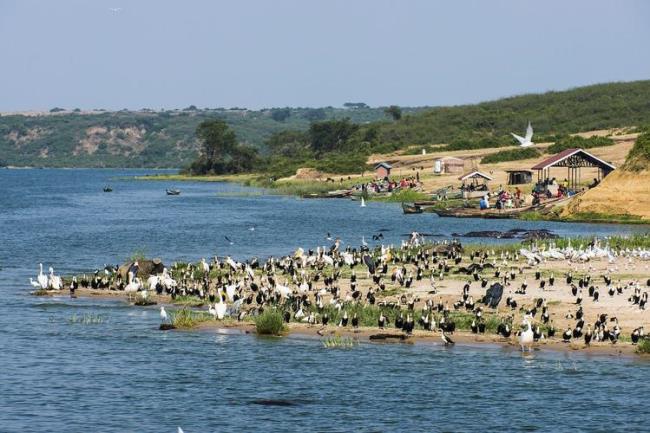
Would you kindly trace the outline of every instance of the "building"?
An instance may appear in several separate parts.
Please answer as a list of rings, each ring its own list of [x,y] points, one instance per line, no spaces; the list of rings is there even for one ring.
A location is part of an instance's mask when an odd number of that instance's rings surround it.
[[[382,179],[386,177],[390,176],[390,174],[392,167],[391,165],[385,162],[380,162],[382,163],[379,163],[374,167],[375,171],[376,177]]]
[[[452,157],[444,157],[436,160],[434,166],[434,173],[439,174],[456,174],[464,172],[464,168],[465,162],[463,159]]]
[[[508,179],[507,184],[510,185],[514,185],[527,184],[532,182],[532,171],[528,170],[505,170],[508,175]]]
[[[559,178],[566,177],[569,189],[576,190],[580,187],[582,170],[590,169],[596,171],[597,180],[599,181],[615,169],[615,166],[579,148],[565,150],[551,157],[544,160],[532,167],[532,170],[536,170],[538,174],[538,183],[552,178],[551,173],[551,169],[555,170],[554,175]],[[558,172],[558,168],[563,169]]]

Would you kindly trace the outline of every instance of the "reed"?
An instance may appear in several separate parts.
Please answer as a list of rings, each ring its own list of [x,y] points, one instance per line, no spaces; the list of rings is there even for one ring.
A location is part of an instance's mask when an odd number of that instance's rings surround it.
[[[211,320],[212,317],[208,314],[204,312],[196,311],[191,310],[187,308],[183,308],[181,309],[169,314],[171,323],[174,327],[182,329],[188,329],[193,328],[197,326],[201,323],[206,321]]]
[[[68,320],[68,324],[75,324],[90,325],[101,324],[105,322],[105,316],[103,315],[91,313],[86,313],[82,315],[77,315],[75,312]]]
[[[282,313],[278,310],[273,308],[267,308],[258,316],[255,319],[256,330],[259,335],[280,335],[285,329],[283,317]]]
[[[650,338],[643,338],[639,340],[637,347],[637,353],[646,354],[650,354]]]
[[[321,340],[324,347],[327,348],[352,348],[359,345],[358,341],[350,337],[332,336],[330,337],[326,337]]]

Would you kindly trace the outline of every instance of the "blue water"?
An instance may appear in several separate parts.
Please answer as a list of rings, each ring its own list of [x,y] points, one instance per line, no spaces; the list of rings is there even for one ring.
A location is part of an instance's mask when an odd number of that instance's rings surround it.
[[[650,363],[641,359],[541,351],[525,356],[508,348],[467,345],[446,349],[436,344],[396,345],[365,344],[350,350],[324,349],[318,340],[296,336],[282,339],[263,339],[251,335],[210,332],[159,332],[157,309],[128,307],[120,301],[30,297],[28,278],[37,275],[39,261],[63,274],[88,270],[107,263],[119,263],[138,251],[170,261],[178,258],[196,260],[216,254],[242,257],[286,254],[298,246],[311,247],[328,243],[324,238],[327,232],[355,245],[383,228],[386,242],[399,242],[411,230],[448,236],[454,232],[516,228],[548,228],[562,235],[630,233],[644,227],[508,221],[440,219],[430,214],[404,216],[399,205],[371,203],[365,209],[350,200],[300,200],[230,184],[139,182],[119,178],[145,172],[108,170],[0,170],[0,366],[0,432],[175,432],[179,424],[187,433],[246,431],[603,431],[648,431],[647,402]],[[86,313],[100,314],[105,322],[94,325],[71,324],[69,318]],[[290,400],[291,406],[267,406],[254,403],[261,399]],[[181,197],[165,196],[165,187],[181,187]],[[112,184],[114,193],[102,193],[104,184]]]

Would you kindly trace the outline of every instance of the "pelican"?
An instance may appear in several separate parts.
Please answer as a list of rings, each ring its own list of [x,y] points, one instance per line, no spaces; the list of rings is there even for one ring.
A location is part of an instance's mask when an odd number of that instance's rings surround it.
[[[43,267],[42,263],[39,263],[39,267],[40,269],[37,278],[38,283],[42,289],[47,289],[48,285],[48,280],[47,276],[43,273]]]
[[[219,301],[217,304],[216,302],[214,307],[217,319],[222,320],[225,316],[227,308],[227,304],[223,302],[223,298],[221,297],[220,297]]]
[[[525,318],[522,323],[522,324],[527,326],[527,329],[521,332],[519,336],[519,341],[521,349],[524,353],[526,345],[528,347],[528,351],[531,352],[531,346],[533,342],[534,338],[534,334],[532,330],[531,324],[528,318]]]
[[[365,199],[362,196],[361,198],[361,203],[360,207],[366,207]]]
[[[51,267],[49,267],[49,277],[48,282],[50,287],[55,290],[60,290],[62,286],[62,281],[60,276],[58,276],[54,275],[54,269]]]

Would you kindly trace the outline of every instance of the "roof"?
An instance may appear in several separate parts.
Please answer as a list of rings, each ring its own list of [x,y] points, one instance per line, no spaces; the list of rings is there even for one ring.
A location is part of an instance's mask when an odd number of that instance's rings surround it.
[[[492,180],[493,178],[479,171],[475,170],[473,171],[468,173],[458,178],[463,181],[473,177],[481,177],[487,180]]]
[[[506,173],[525,173],[532,174],[532,172],[531,170],[519,169],[512,169],[508,170],[505,170]]]
[[[572,149],[567,149],[545,160],[544,160],[532,167],[533,170],[543,170],[560,164],[568,158],[574,155],[579,155],[582,159],[587,161],[594,166],[611,170],[614,170],[616,167],[609,163],[579,148],[574,148]]]
[[[383,167],[389,170],[392,169],[392,166],[389,164],[385,162],[379,162],[374,168],[375,170],[379,168],[379,167]]]

